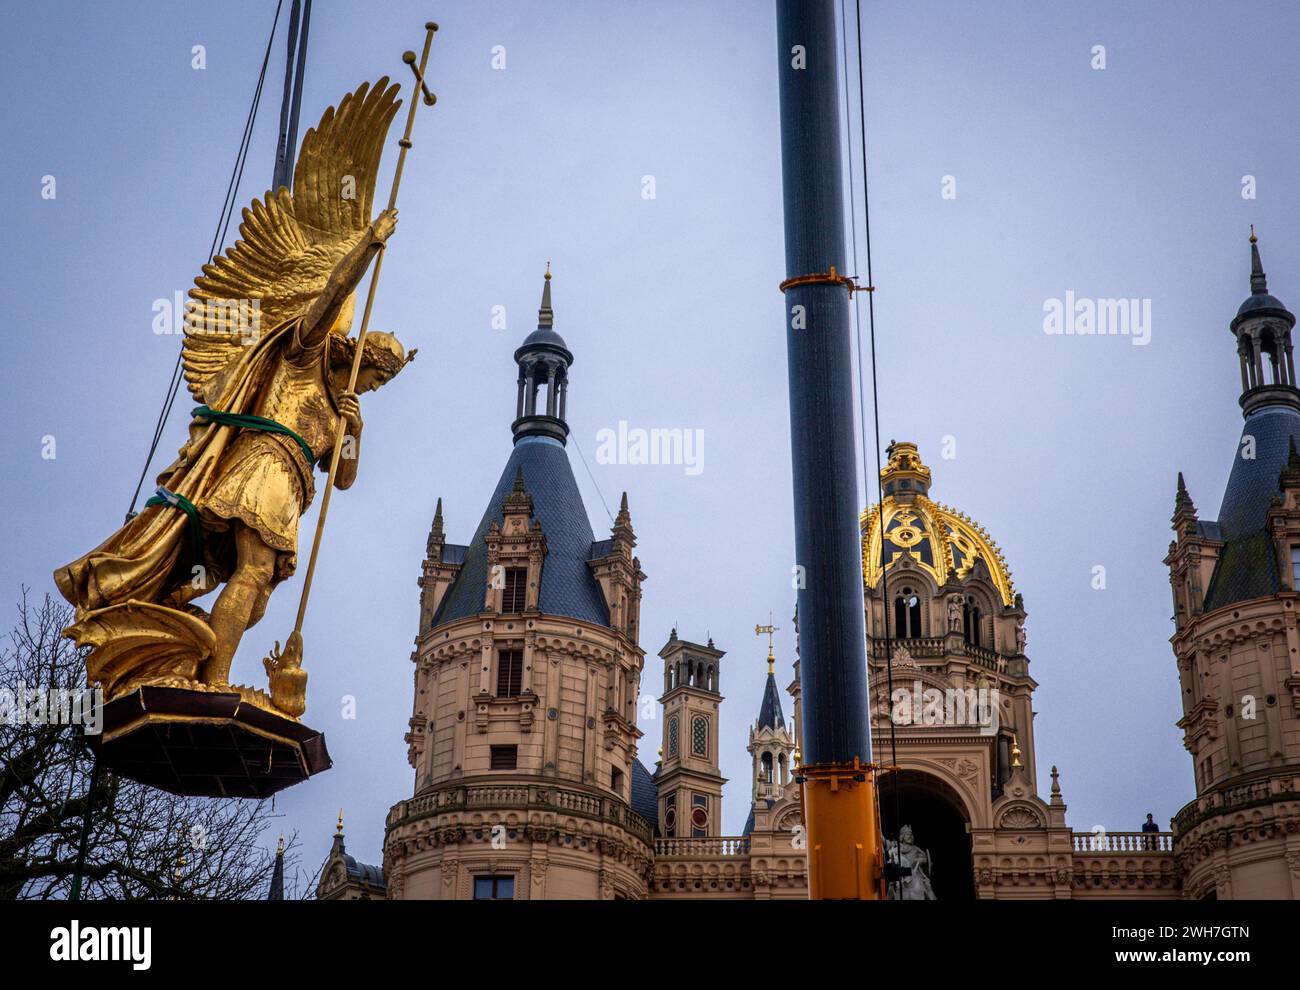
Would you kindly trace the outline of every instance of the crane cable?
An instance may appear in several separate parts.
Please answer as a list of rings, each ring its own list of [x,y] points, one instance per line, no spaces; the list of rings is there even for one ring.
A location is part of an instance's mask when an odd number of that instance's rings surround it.
[[[860,141],[864,223],[863,227],[868,293],[868,320],[871,363],[877,502],[882,553],[884,541],[884,498],[880,456],[880,411],[874,308],[874,280],[873,276],[865,121],[865,92],[863,68],[861,22],[861,0],[855,0],[855,16],[859,111],[858,132]],[[847,0],[841,0],[841,28],[845,77],[844,96],[848,143],[851,240],[854,271],[858,271],[856,209],[853,177],[851,108],[848,73],[848,41],[846,15]],[[853,294],[857,351],[859,434],[861,438],[864,494],[868,493],[871,487],[867,476],[867,439],[865,419],[865,376],[862,362],[861,309],[861,292]],[[893,665],[887,573],[882,558],[881,577],[881,592],[887,688],[889,699],[893,697]],[[895,859],[899,857],[901,819],[898,777],[896,725],[891,710],[890,727],[891,775],[895,833]]]
[[[242,136],[209,252],[208,263],[212,261],[221,245],[225,242],[251,142],[251,136],[256,119],[276,29],[284,0],[278,0],[256,87],[248,113]],[[135,507],[183,379],[183,347],[178,351],[166,396],[159,414],[149,449],[124,522],[128,522],[136,515]]]

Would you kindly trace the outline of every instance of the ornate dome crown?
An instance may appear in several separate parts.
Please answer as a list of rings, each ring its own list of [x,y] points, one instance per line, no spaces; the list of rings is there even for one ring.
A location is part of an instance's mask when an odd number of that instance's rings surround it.
[[[1007,565],[998,546],[980,526],[964,514],[928,499],[931,471],[921,461],[915,442],[890,442],[887,465],[880,471],[884,494],[882,546],[880,507],[872,505],[860,517],[864,577],[869,587],[876,587],[886,566],[892,570],[904,557],[931,577],[940,588],[952,578],[961,580],[984,567],[1004,606],[1013,607],[1016,593]]]

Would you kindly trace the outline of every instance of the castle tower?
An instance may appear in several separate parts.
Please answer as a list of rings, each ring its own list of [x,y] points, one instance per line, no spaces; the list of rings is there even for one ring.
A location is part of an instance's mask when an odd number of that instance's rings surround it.
[[[661,763],[656,777],[660,834],[668,839],[720,836],[722,787],[725,781],[720,772],[719,748],[720,682],[720,661],[725,652],[716,648],[711,639],[706,646],[679,639],[675,627],[659,655],[664,660],[664,692],[660,699],[663,710],[663,738]]]
[[[1300,460],[1295,445],[1300,434],[1300,392],[1296,389],[1291,334],[1296,319],[1268,289],[1253,228],[1250,239],[1251,291],[1229,326],[1237,342],[1244,425],[1217,520],[1201,520],[1180,472],[1172,521],[1175,536],[1166,558],[1173,594],[1175,631],[1171,640],[1177,661],[1184,716],[1178,723],[1192,759],[1197,797],[1174,817],[1175,850],[1185,893],[1192,898],[1300,898],[1300,799],[1300,622]]]
[[[749,728],[747,750],[752,757],[751,780],[751,810],[743,834],[749,834],[754,828],[756,816],[774,806],[792,786],[794,739],[790,730],[786,725],[775,674],[775,659],[770,626],[760,628],[769,632],[768,667],[763,697],[757,718]]]
[[[514,353],[519,375],[512,428],[514,447],[470,543],[447,544],[439,499],[419,580],[421,614],[413,657],[416,667],[407,755],[414,770],[414,796],[390,810],[383,858],[391,899],[503,899],[643,897],[656,815],[653,780],[637,759],[636,707],[644,655],[638,643],[642,574],[626,494],[609,539],[596,541],[568,460],[566,404],[572,354],[554,326],[548,265],[537,327]]]
[[[998,896],[1005,859],[999,852],[1020,832],[1032,832],[1039,843],[1049,823],[1049,806],[1037,796],[1032,697],[1035,687],[1026,654],[1025,611],[1000,550],[986,532],[968,516],[930,499],[931,473],[913,442],[891,442],[881,477],[884,504],[862,512],[861,523],[873,737],[881,763],[891,763],[896,744],[898,771],[880,777],[881,811],[887,846],[903,824],[911,826],[916,842],[948,866],[932,878],[939,900]],[[1049,871],[1053,884],[1069,890],[1068,861]]]

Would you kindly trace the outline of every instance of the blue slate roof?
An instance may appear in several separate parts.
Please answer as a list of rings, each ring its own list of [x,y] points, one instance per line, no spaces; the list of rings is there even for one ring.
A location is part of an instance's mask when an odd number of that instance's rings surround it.
[[[544,613],[575,618],[602,625],[609,626],[608,608],[599,585],[587,564],[595,540],[564,446],[548,437],[528,436],[519,438],[505,466],[473,538],[464,554],[464,564],[433,620],[433,625],[480,614],[487,581],[487,555],[486,536],[492,522],[503,522],[502,501],[512,489],[517,470],[522,469],[525,489],[532,496],[534,516],[540,523],[548,548],[542,569],[539,609]]]
[[[351,856],[344,854],[344,860],[348,879],[361,882],[377,888],[386,888],[387,884],[381,867],[369,864],[361,863]]]
[[[769,672],[757,722],[760,728],[766,727],[770,728],[785,727],[780,698],[774,674]]]
[[[1209,611],[1237,602],[1274,594],[1280,586],[1272,540],[1265,528],[1265,518],[1274,497],[1279,494],[1279,476],[1287,461],[1290,436],[1300,437],[1300,412],[1288,406],[1265,406],[1247,416],[1219,513],[1218,526],[1225,545],[1207,591],[1204,608]],[[1254,437],[1254,459],[1241,456],[1246,437]]]
[[[653,777],[639,760],[634,760],[631,770],[631,806],[633,811],[652,824],[654,830],[654,834],[658,836],[658,803],[657,784]]]

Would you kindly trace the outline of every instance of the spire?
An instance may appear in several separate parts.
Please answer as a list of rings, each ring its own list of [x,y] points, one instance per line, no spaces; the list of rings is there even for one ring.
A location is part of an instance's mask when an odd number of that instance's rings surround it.
[[[515,418],[512,427],[516,442],[525,437],[546,437],[565,444],[569,430],[565,418],[568,379],[567,373],[574,360],[562,337],[553,329],[554,321],[551,298],[551,274],[549,261],[545,274],[537,327],[513,354],[518,367],[518,389]]]
[[[1196,519],[1196,508],[1187,490],[1182,472],[1178,472],[1174,519],[1175,523],[1185,517]]]
[[[544,280],[544,284],[541,301],[538,313],[538,329],[544,329],[553,328],[553,314],[551,302],[551,278],[550,263],[548,259]]]
[[[1252,223],[1249,241],[1251,245],[1251,270],[1250,283],[1253,296],[1267,294],[1266,276],[1262,268],[1262,264],[1258,247],[1258,240]]]
[[[615,521],[615,526],[627,526],[631,523],[628,502],[627,492],[625,490],[622,494],[620,509]]]
[[[1281,405],[1300,410],[1300,392],[1295,387],[1295,374],[1291,335],[1296,319],[1283,303],[1269,292],[1258,245],[1258,238],[1252,224],[1250,239],[1251,266],[1250,279],[1251,294],[1243,301],[1230,325],[1237,342],[1242,391],[1240,401],[1244,417],[1263,407]]]
[[[344,838],[343,810],[341,807],[339,811],[336,831],[333,837],[331,855],[343,855],[345,851]]]
[[[271,881],[267,897],[268,900],[284,900],[284,856],[285,846],[283,834],[280,834],[277,851],[275,856]]]
[[[767,659],[768,667],[764,693],[757,722],[757,728],[770,728],[785,727],[779,692],[775,681],[774,634],[779,628],[774,626],[769,615],[769,624],[755,624],[755,635],[767,634],[769,638],[769,646]]]
[[[426,543],[426,556],[437,562],[441,562],[441,548],[445,543],[444,525],[441,498],[438,497],[435,513]]]

